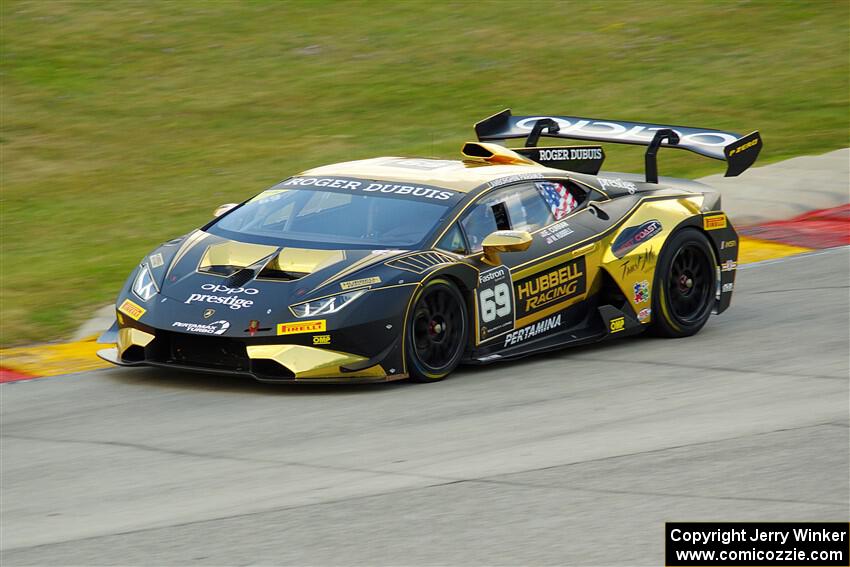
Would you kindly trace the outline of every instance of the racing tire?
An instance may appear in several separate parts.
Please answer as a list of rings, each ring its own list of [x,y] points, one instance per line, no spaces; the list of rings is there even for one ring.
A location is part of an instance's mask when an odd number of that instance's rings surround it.
[[[706,236],[697,228],[684,228],[671,236],[664,246],[656,269],[654,291],[651,302],[653,318],[651,329],[654,335],[670,338],[678,338],[694,335],[705,325],[712,312],[716,297],[717,275],[717,262],[713,249]]]
[[[419,290],[414,298],[407,324],[405,347],[409,376],[413,382],[435,382],[441,380],[454,370],[459,363],[465,351],[469,333],[469,323],[468,312],[464,298],[457,286],[447,279],[435,278],[427,283]]]

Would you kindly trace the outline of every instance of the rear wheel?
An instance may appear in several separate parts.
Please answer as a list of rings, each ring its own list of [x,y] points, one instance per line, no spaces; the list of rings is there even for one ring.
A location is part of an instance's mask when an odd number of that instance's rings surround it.
[[[443,379],[457,366],[464,352],[468,335],[468,322],[467,311],[463,296],[455,284],[445,279],[437,278],[427,283],[417,294],[408,322],[405,345],[409,371],[411,379],[418,382],[431,382]]]
[[[674,338],[690,336],[698,332],[706,323],[712,311],[715,299],[717,280],[715,255],[709,241],[703,233],[694,228],[686,228],[675,233],[665,245],[658,264],[655,279],[655,290],[652,296],[653,330],[657,335]]]

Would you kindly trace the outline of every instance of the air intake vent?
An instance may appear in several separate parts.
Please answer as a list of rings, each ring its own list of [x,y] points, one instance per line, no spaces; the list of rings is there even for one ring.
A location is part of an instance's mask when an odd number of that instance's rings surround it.
[[[399,269],[419,274],[423,273],[433,267],[441,264],[452,263],[456,261],[453,257],[443,253],[435,251],[430,251],[426,252],[418,252],[388,261],[385,265]]]
[[[226,279],[224,283],[228,287],[233,288],[237,288],[241,287],[255,277],[255,270],[245,268],[238,271]]]

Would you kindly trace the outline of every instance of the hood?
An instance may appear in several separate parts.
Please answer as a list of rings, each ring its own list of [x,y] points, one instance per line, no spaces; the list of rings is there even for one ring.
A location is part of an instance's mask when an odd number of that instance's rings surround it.
[[[231,309],[237,310],[251,305],[248,295],[273,294],[276,299],[297,302],[317,294],[321,288],[326,295],[329,286],[350,278],[352,274],[370,266],[383,262],[405,251],[399,250],[334,250],[271,246],[237,241],[210,234],[199,230],[190,234],[178,244],[167,243],[146,260],[159,284],[160,293],[170,299],[185,301],[198,294],[221,294],[227,288]],[[248,294],[233,291],[241,288],[253,290]],[[342,290],[340,285],[333,285],[333,292]]]

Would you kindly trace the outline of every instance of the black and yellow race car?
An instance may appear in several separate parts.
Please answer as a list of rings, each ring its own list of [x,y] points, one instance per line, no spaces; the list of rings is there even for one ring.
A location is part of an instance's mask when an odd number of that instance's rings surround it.
[[[513,116],[508,109],[475,124],[478,141],[464,144],[462,160],[385,157],[319,167],[289,178],[239,205],[223,205],[209,224],[153,250],[130,275],[116,302],[117,322],[100,340],[117,344],[100,352],[102,358],[123,366],[150,365],[249,375],[264,381],[356,382],[400,380],[435,381],[444,378],[460,363],[488,363],[566,346],[622,337],[649,330],[666,337],[684,337],[699,332],[710,316],[729,308],[736,270],[738,236],[720,206],[720,194],[694,181],[657,178],[656,155],[660,147],[681,148],[727,162],[727,175],[738,175],[754,162],[763,144],[757,131],[745,136],[717,130],[561,116]],[[602,146],[538,146],[540,136],[647,146],[645,175],[598,173],[605,156]],[[507,148],[506,139],[525,138],[525,147]]]

